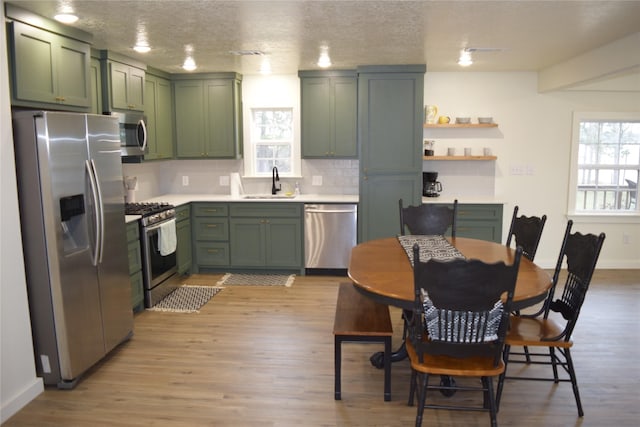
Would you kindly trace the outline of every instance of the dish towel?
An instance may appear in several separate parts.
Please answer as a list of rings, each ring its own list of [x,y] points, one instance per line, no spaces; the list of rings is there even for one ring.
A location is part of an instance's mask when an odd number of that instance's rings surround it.
[[[177,243],[176,228],[176,224],[175,219],[172,219],[159,226],[158,233],[158,244],[160,255],[165,256],[172,254],[176,249]]]

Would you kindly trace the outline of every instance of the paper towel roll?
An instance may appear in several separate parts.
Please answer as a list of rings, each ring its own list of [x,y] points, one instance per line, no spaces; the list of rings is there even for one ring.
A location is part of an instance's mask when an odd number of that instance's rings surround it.
[[[240,196],[243,192],[242,184],[239,173],[231,173],[230,176],[230,193],[232,198],[239,198]]]

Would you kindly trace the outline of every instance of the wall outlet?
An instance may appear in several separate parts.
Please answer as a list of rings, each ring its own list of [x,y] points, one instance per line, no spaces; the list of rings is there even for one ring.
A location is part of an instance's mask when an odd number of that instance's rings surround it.
[[[323,177],[321,176],[312,176],[312,185],[315,186],[322,186],[323,182]]]
[[[524,169],[523,165],[519,164],[515,164],[510,166],[510,175],[523,175],[524,171]]]
[[[182,185],[185,186],[189,186],[189,176],[184,175],[186,176],[182,176]]]
[[[219,177],[219,185],[222,186],[229,186],[230,184],[230,178],[228,175],[224,175]]]
[[[622,237],[622,240],[623,244],[627,245],[630,244],[630,238],[629,234],[624,233]]]

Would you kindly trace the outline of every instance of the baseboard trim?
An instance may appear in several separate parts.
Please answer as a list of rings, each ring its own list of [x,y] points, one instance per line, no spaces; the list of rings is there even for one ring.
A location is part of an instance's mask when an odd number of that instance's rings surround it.
[[[0,420],[0,424],[5,422],[44,391],[44,387],[42,379],[43,378],[35,377],[31,383],[10,399],[2,402],[2,408],[0,412],[1,415]],[[2,396],[3,400],[7,396]]]

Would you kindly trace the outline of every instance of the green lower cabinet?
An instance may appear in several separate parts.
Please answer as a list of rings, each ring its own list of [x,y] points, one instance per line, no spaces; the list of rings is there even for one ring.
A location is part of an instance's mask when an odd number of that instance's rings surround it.
[[[303,248],[302,205],[295,203],[238,203],[230,205],[229,233],[231,265],[235,268],[298,269],[303,268]]]
[[[184,275],[190,273],[192,266],[192,251],[191,228],[191,209],[190,205],[184,205],[176,207],[176,224],[177,246],[176,254],[178,274]]]
[[[471,238],[501,243],[502,237],[502,226],[503,204],[469,204],[459,203],[458,208],[456,231],[456,235],[459,237]]]
[[[231,264],[235,267],[299,268],[302,263],[302,225],[300,219],[258,217],[254,218],[230,218]]]
[[[126,229],[128,248],[129,271],[132,299],[132,307],[135,312],[143,309],[144,305],[143,280],[142,271],[142,262],[140,246],[139,230],[138,221],[127,223]]]

